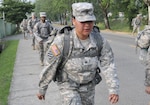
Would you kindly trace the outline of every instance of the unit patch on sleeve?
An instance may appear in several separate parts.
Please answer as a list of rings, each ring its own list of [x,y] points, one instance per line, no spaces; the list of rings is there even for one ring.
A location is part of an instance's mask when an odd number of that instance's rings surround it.
[[[50,48],[54,56],[56,56],[60,55],[60,51],[56,44],[55,44],[50,47]]]

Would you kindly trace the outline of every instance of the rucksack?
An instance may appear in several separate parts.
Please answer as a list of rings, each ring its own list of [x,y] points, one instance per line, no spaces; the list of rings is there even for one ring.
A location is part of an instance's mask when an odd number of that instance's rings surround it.
[[[73,49],[72,45],[69,43],[73,43],[73,40],[71,36],[69,34],[70,32],[73,28],[74,27],[66,26],[62,28],[59,32],[60,34],[64,33],[65,34],[64,37],[64,44],[62,54],[61,59],[58,66],[57,70],[56,75],[54,78],[54,81],[58,81],[58,82],[62,80],[62,79],[57,77],[57,75],[60,75],[58,74],[62,72],[61,71],[68,60],[70,56]],[[98,56],[100,56],[101,51],[103,43],[102,39],[102,35],[101,37],[99,29],[97,26],[94,26],[93,28],[94,38],[96,40],[96,44],[98,47]],[[94,80],[95,78],[94,82],[95,80],[95,84],[98,84],[102,79],[99,73],[100,73],[100,68],[97,68],[96,74]],[[70,42],[71,40],[72,42]]]
[[[136,51],[137,53],[137,49],[138,47],[140,51],[139,56],[139,61],[140,59],[141,63],[145,63],[146,58],[148,51],[148,49],[150,45],[150,28],[148,27],[146,28],[142,31],[138,33],[136,39],[135,38],[136,47]]]
[[[134,26],[135,18],[133,18],[131,24],[131,26]]]

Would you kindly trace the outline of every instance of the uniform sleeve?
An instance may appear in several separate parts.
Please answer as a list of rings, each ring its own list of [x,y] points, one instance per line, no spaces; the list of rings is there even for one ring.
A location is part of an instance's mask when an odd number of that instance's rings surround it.
[[[118,78],[116,69],[114,61],[114,55],[112,50],[108,42],[104,39],[103,42],[103,47],[101,51],[100,64],[103,75],[104,74],[106,81],[106,82],[108,86],[109,94],[119,94],[119,80]]]
[[[145,86],[150,86],[150,48],[149,46],[147,57],[146,65],[145,78]]]
[[[58,65],[61,59],[60,59],[62,51],[63,47],[62,49],[63,44],[62,44],[63,42],[62,37],[57,37],[57,35],[54,41],[48,50],[46,56],[46,61],[48,66],[45,67],[42,71],[40,75],[39,88],[39,93],[43,95],[45,95],[46,91],[48,87],[48,84],[52,81],[55,76],[57,68]],[[52,49],[53,46],[54,46],[56,47],[57,45],[57,49]],[[60,53],[57,52],[61,51],[60,52]]]
[[[34,27],[34,31],[35,35],[40,36],[40,31],[39,26],[39,22],[35,24]]]
[[[32,31],[31,24],[31,18],[28,22],[27,27],[27,29],[31,32]]]
[[[53,27],[51,23],[49,23],[49,35],[51,33],[54,28]]]

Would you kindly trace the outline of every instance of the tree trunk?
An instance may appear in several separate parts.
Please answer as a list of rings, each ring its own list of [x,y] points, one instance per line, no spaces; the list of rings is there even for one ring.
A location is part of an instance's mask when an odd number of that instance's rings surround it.
[[[60,14],[60,25],[63,25],[62,14]]]
[[[109,20],[107,15],[107,11],[105,9],[103,12],[104,18],[104,22],[106,30],[107,29],[112,29],[110,27]]]
[[[102,10],[103,15],[104,17],[104,21],[105,27],[106,29],[110,29],[110,26],[108,16],[107,17],[108,12],[107,11],[109,7],[110,3],[109,1],[107,4],[103,5],[101,1],[102,0],[98,0],[98,2],[100,6],[100,7]]]

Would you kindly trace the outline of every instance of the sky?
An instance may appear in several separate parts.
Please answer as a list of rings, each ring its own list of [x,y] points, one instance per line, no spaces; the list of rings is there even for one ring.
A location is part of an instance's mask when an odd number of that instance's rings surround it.
[[[35,0],[29,0],[27,1],[35,2]]]

